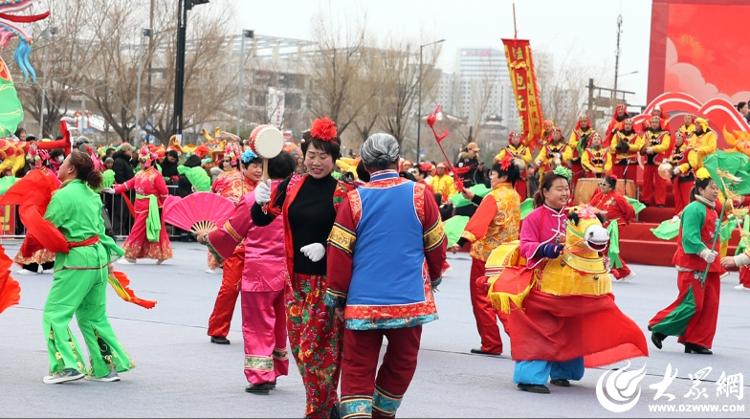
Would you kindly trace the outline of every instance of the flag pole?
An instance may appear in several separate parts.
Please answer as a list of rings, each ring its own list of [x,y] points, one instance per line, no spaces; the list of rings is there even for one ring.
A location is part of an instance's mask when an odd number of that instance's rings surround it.
[[[514,31],[514,39],[517,39],[517,28],[516,17],[515,0],[512,4],[513,23]]]

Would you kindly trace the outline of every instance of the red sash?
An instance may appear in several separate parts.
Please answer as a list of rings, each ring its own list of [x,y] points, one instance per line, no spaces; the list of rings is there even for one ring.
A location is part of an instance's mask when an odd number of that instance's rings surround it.
[[[76,242],[68,242],[68,245],[69,249],[88,246],[98,243],[100,239],[98,235],[96,235],[82,241]]]

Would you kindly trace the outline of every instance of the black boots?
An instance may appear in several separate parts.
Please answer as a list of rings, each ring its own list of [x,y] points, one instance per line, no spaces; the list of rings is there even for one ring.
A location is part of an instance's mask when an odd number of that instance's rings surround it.
[[[533,393],[544,394],[549,394],[550,392],[549,388],[548,387],[544,385],[540,385],[528,384],[519,383],[517,386],[520,390]]]
[[[270,389],[271,390],[275,389],[276,385],[276,381],[272,382],[269,382],[257,384],[250,384],[246,387],[245,391],[249,393],[258,394],[262,394],[266,395],[270,393]]]
[[[211,343],[223,345],[229,345],[230,341],[225,337],[219,336],[211,336],[211,340],[210,338]]]
[[[659,332],[652,332],[651,336],[651,340],[654,345],[659,349],[662,349],[662,343],[664,339],[668,336],[664,334]]]
[[[699,345],[689,343],[685,343],[685,353],[699,354],[704,355],[712,355],[712,351],[710,349],[703,347]]]
[[[551,384],[562,387],[570,387],[571,385],[569,380],[565,379],[553,379],[549,381]]]

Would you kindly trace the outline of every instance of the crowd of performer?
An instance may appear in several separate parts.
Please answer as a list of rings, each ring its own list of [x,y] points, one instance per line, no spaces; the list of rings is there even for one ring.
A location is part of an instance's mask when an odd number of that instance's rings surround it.
[[[87,377],[100,381],[117,381],[133,364],[106,319],[104,290],[114,262],[135,263],[144,258],[161,263],[174,256],[163,214],[171,184],[180,196],[206,191],[226,197],[235,205],[233,215],[210,232],[198,234],[196,240],[208,248],[209,269],[222,269],[222,280],[208,324],[208,335],[214,344],[229,344],[228,335],[236,300],[240,298],[248,393],[270,394],[279,378],[288,374],[287,341],[306,390],[305,417],[394,417],[415,372],[423,325],[438,319],[434,293],[448,267],[445,251],[467,249],[471,257],[470,298],[482,346],[470,352],[492,356],[505,353],[498,324],[509,334],[518,389],[549,394],[548,384],[567,386],[584,375],[584,366],[599,366],[649,354],[642,331],[613,303],[611,282],[629,277],[632,272],[616,250],[619,225],[635,221],[634,198],[650,206],[665,207],[669,182],[674,192],[675,212],[681,219],[675,259],[679,291],[677,299],[648,322],[652,342],[659,350],[667,336],[678,336],[687,353],[710,354],[718,315],[720,275],[727,269],[750,264],[750,254],[721,257],[714,235],[724,206],[745,201],[720,199],[719,187],[702,163],[717,148],[717,136],[705,119],[686,116],[678,131],[670,133],[658,108],[642,126],[636,126],[623,107],[618,107],[605,132],[597,132],[588,116],[581,116],[569,136],[549,120],[537,145],[514,132],[487,168],[480,161],[478,144],[468,143],[455,162],[410,162],[402,157],[398,140],[389,134],[374,134],[365,141],[357,159],[343,158],[335,121],[316,119],[298,144],[287,142],[282,153],[267,163],[240,138],[218,131],[211,144],[188,150],[180,145],[98,147],[83,141],[29,142],[25,165],[16,171],[6,166],[4,177],[44,176],[54,193],[43,215],[67,239],[67,249],[53,251],[38,245],[32,256],[15,256],[25,273],[55,271],[43,318],[51,368],[45,383],[62,383]],[[470,217],[459,238],[449,246],[443,225],[456,215]],[[92,361],[87,368],[68,325],[75,313]],[[122,249],[110,235],[115,223],[130,230]],[[516,294],[502,288],[503,282],[523,285]],[[383,336],[388,341],[381,367],[377,369]],[[616,337],[600,332],[608,326],[620,329]],[[469,204],[453,207],[456,196]],[[642,184],[636,187],[638,170],[643,171]]]

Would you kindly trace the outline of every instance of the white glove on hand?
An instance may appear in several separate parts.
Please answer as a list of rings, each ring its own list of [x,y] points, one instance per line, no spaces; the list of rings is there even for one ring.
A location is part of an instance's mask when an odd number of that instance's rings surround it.
[[[323,259],[326,253],[325,246],[320,243],[314,243],[301,247],[300,252],[310,259],[313,262],[317,262]]]
[[[255,202],[260,205],[264,205],[270,201],[271,197],[271,193],[270,180],[266,182],[260,182],[256,187],[254,191],[255,193]]]
[[[712,251],[706,248],[702,250],[699,254],[700,257],[708,263],[713,263],[716,259],[718,255],[718,252],[714,251]]]
[[[678,165],[678,167],[675,167],[672,172],[674,175],[678,175],[681,174],[681,170]]]
[[[746,253],[742,253],[742,254],[734,256],[733,257],[735,263],[738,267],[745,266],[749,264],[750,264],[750,257]]]
[[[112,188],[105,188],[101,190],[103,191],[102,192],[109,194],[115,194],[115,190]]]

